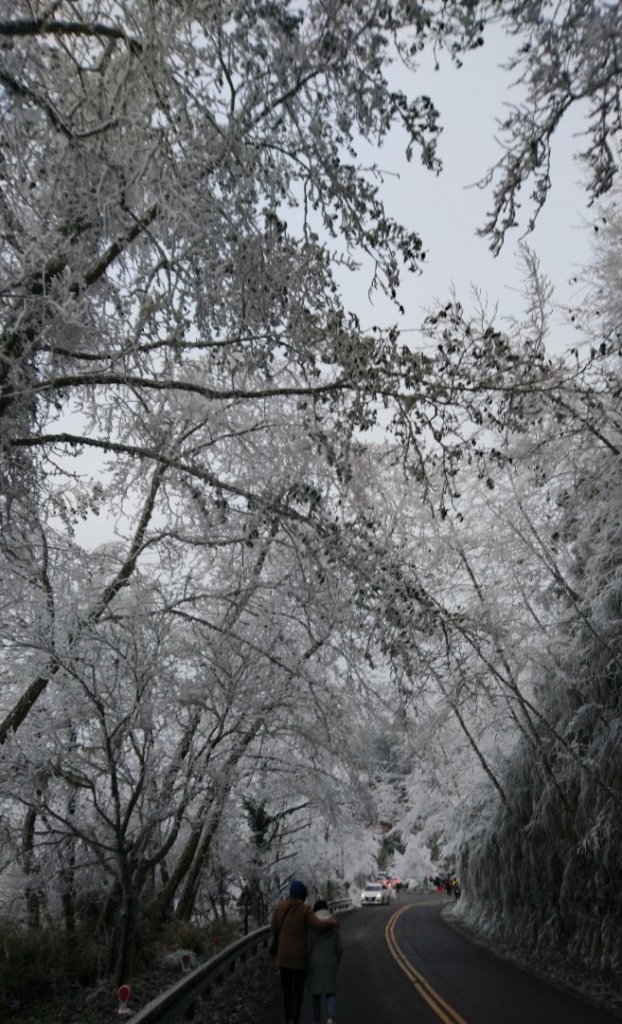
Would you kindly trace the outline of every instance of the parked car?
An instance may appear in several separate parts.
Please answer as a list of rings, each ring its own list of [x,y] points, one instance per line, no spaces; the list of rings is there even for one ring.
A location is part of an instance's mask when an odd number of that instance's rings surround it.
[[[388,889],[378,882],[370,882],[366,884],[361,893],[361,905],[374,905],[385,904],[389,902],[390,895]]]

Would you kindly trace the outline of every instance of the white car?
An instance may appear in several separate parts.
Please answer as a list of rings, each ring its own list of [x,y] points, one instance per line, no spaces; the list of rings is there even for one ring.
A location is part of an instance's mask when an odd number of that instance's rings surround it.
[[[371,882],[366,884],[361,893],[361,905],[373,905],[388,904],[390,896],[388,888],[379,883]]]

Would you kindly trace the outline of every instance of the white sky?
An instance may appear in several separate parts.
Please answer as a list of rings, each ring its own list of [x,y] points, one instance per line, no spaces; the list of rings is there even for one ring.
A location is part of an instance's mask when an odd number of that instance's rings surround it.
[[[511,88],[512,75],[498,67],[513,42],[499,37],[465,58],[462,69],[455,69],[446,57],[436,72],[431,62],[414,75],[396,67],[394,81],[410,97],[427,93],[440,111],[443,128],[438,149],[445,170],[437,177],[421,166],[416,152],[410,165],[402,155],[404,147],[396,135],[378,154],[368,150],[370,161],[394,172],[382,189],[389,213],[420,234],[427,252],[423,276],[409,278],[399,296],[407,315],[399,323],[405,328],[416,328],[435,299],[446,301],[452,283],[465,306],[475,284],[492,305],[499,303],[499,315],[519,315],[522,310],[518,245],[531,211],[524,207],[521,228],[510,233],[498,258],[491,255],[488,239],[475,236],[492,204],[492,191],[469,187],[482,178],[503,152],[497,140],[497,121],[505,115],[507,104],[520,102],[520,91]],[[540,258],[542,270],[554,283],[556,301],[566,305],[577,299],[578,287],[570,283],[589,257],[591,232],[586,225],[591,218],[581,181],[582,168],[572,154],[585,147],[577,134],[585,128],[581,115],[572,111],[554,137],[552,172],[553,187],[533,233],[524,239]],[[343,283],[346,302],[358,310],[363,327],[397,322],[400,318],[390,303],[376,296],[372,307],[367,300],[367,272]],[[556,329],[554,343],[561,346],[569,331]]]

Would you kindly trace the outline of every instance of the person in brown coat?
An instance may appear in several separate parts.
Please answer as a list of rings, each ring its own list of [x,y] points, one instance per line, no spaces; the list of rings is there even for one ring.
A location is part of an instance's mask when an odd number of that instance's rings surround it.
[[[277,905],[272,915],[271,928],[273,939],[276,946],[276,966],[279,971],[283,995],[286,1024],[298,1024],[302,1005],[307,964],[307,927],[309,926],[319,931],[329,930],[338,926],[337,920],[333,917],[318,917],[305,902],[308,892],[306,886],[300,881],[294,880],[291,884],[288,898],[281,900]]]

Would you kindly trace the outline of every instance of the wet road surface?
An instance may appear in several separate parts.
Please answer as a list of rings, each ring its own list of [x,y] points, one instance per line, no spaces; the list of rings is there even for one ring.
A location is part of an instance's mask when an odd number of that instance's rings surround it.
[[[341,919],[344,953],[339,975],[337,1024],[534,1024],[620,1024],[621,1018],[563,991],[503,960],[470,941],[443,918],[441,911],[452,902],[445,897],[432,892],[428,897],[402,894],[385,906],[358,908]],[[301,1024],[311,1024],[310,999],[306,998]]]

